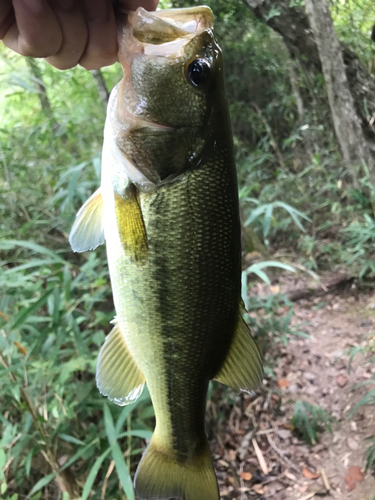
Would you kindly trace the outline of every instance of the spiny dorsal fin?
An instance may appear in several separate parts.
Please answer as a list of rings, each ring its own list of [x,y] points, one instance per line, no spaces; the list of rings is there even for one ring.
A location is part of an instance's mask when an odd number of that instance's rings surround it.
[[[122,333],[116,320],[113,321],[115,325],[111,332],[106,339],[104,344],[101,349],[99,354],[96,373],[96,381],[99,391],[110,400],[119,405],[122,406],[132,403],[138,399],[142,392],[145,382],[145,378],[143,374],[136,364],[127,347]]]
[[[128,255],[133,262],[140,263],[144,261],[147,255],[147,235],[139,200],[137,188],[134,184],[130,183],[125,190],[123,195],[115,194],[115,207],[117,223],[120,239],[126,254]]]
[[[263,373],[261,355],[257,346],[251,335],[250,331],[242,316],[245,306],[240,304],[240,308],[237,328],[230,348],[224,364],[215,379],[216,380],[230,387],[236,392],[243,391],[251,391],[256,389],[261,383]]]
[[[69,241],[74,252],[83,252],[88,250],[92,250],[104,243],[105,239],[104,233],[103,216],[103,201],[100,187],[84,204],[78,212],[69,236]]]

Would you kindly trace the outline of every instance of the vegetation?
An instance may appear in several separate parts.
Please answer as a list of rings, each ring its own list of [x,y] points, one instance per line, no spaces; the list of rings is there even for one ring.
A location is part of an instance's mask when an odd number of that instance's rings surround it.
[[[94,373],[97,355],[114,314],[104,248],[83,255],[72,254],[67,237],[78,208],[98,186],[105,108],[91,74],[80,68],[60,73],[41,60],[30,61],[0,47],[0,160],[2,171],[0,182],[0,387],[0,497],[6,500],[50,498],[135,498],[130,480],[140,453],[153,428],[153,412],[147,391],[135,405],[122,408],[108,403],[96,390]],[[250,265],[244,273],[244,299],[249,280],[268,279],[264,269],[271,264],[291,270],[298,266],[312,272],[333,271],[345,267],[354,276],[371,287],[375,276],[375,223],[373,178],[368,165],[347,165],[334,131],[322,69],[315,62],[313,51],[291,59],[291,47],[282,43],[283,2],[268,2],[268,17],[245,2],[234,0],[208,0],[216,15],[217,35],[224,51],[228,94],[233,125],[246,253],[263,251],[262,262]],[[348,66],[356,64],[356,74],[374,86],[375,43],[369,38],[375,19],[372,0],[331,1],[331,14]],[[302,329],[289,326],[294,306],[282,295],[249,300],[249,312],[265,309],[266,314],[247,317],[265,350],[271,342],[287,342],[291,334],[303,335]],[[314,406],[301,402],[296,405],[294,424],[309,442],[315,441],[319,423],[329,423],[329,417]],[[375,109],[370,99],[358,94],[350,79],[350,88],[369,150],[374,152],[375,130]],[[122,77],[119,65],[101,70],[109,90]],[[162,3],[163,7],[195,5],[201,2],[176,0]],[[288,16],[303,9],[302,1],[288,2]],[[375,446],[372,440],[368,452],[369,463],[375,462]],[[290,308],[285,318],[274,314],[282,305]],[[373,389],[362,403],[375,405]],[[266,375],[272,377],[272,364],[268,365]]]

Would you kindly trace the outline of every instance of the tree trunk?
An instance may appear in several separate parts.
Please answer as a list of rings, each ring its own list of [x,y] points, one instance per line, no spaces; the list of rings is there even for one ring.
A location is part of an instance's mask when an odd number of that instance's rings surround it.
[[[109,97],[110,93],[108,90],[105,80],[102,73],[101,73],[100,69],[96,69],[98,70],[92,70],[91,72],[96,84],[99,95],[101,98],[105,106],[109,105],[108,104]]]
[[[374,161],[363,133],[359,119],[356,113],[353,97],[350,91],[341,48],[334,27],[327,0],[305,0],[306,10],[318,49],[325,81],[335,132],[345,161],[352,174],[354,180],[358,188],[357,172],[361,170],[364,161],[368,168],[372,185],[375,186]]]
[[[46,91],[46,87],[43,81],[41,71],[36,61],[32,57],[27,57],[26,60],[33,77],[34,85],[38,93],[38,96],[42,110],[45,114],[47,118],[52,118],[53,113],[52,112],[52,108]]]
[[[292,6],[291,0],[243,0],[255,17],[262,21],[282,36],[292,59],[298,59],[303,69],[308,72],[322,72],[322,67],[317,46],[314,39],[308,16],[302,7]],[[361,124],[367,139],[371,141],[375,150],[375,128],[371,121],[372,117],[375,116],[375,80],[350,49],[341,43],[342,54],[345,65],[345,70],[351,94],[355,104],[355,108],[361,120]],[[363,104],[367,102],[367,109]]]

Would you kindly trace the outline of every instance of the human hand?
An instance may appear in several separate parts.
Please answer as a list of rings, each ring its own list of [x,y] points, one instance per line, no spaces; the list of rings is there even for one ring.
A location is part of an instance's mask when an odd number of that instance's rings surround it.
[[[17,0],[0,0],[0,38],[7,47],[24,56],[42,57],[53,66],[59,69],[69,69],[79,64],[88,70],[97,69],[101,67],[110,65],[117,61],[117,32],[116,21],[124,10],[136,10],[140,5],[148,10],[155,10],[159,0]]]

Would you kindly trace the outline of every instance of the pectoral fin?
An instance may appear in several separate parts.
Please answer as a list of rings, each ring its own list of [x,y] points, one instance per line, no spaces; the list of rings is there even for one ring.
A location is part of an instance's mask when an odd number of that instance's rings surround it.
[[[139,200],[137,188],[134,184],[129,184],[122,196],[115,192],[115,207],[117,223],[120,239],[126,254],[128,255],[133,262],[140,263],[144,261],[147,255],[147,235]]]
[[[103,216],[103,201],[100,187],[84,204],[78,212],[69,236],[69,241],[74,252],[83,252],[88,250],[92,250],[104,243],[105,239],[104,233]]]
[[[216,380],[230,387],[236,392],[243,391],[251,391],[256,389],[261,383],[263,373],[261,355],[257,346],[251,335],[250,331],[242,316],[241,307],[240,309],[237,328],[225,362],[215,379]]]
[[[141,394],[145,383],[145,378],[143,374],[136,364],[127,347],[122,333],[116,321],[113,321],[115,325],[101,349],[99,354],[96,373],[96,381],[99,391],[110,400],[121,406],[135,402]]]

